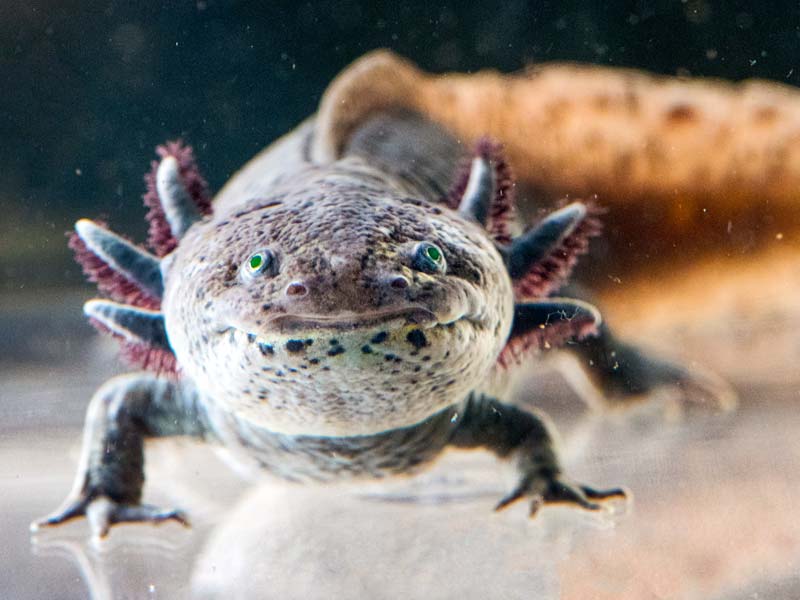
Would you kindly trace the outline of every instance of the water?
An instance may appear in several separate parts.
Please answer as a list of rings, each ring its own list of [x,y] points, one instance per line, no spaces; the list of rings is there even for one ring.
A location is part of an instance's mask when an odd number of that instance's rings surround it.
[[[101,383],[120,370],[113,343],[97,338],[81,317],[81,303],[93,293],[70,258],[62,233],[79,217],[108,214],[114,229],[142,240],[141,179],[156,143],[182,135],[192,142],[214,190],[259,149],[314,111],[324,88],[340,69],[370,48],[389,46],[432,70],[520,69],[532,61],[569,60],[641,68],[667,74],[770,79],[798,85],[795,4],[733,7],[703,0],[609,6],[516,2],[455,8],[423,2],[382,3],[350,1],[263,7],[227,0],[202,0],[149,9],[110,1],[88,7],[76,2],[4,3],[0,8],[0,121],[0,371],[0,597],[7,598],[454,598],[794,598],[800,596],[800,525],[795,508],[800,485],[796,302],[765,274],[752,285],[763,306],[773,301],[779,310],[714,322],[721,297],[680,317],[672,331],[615,317],[628,334],[644,338],[651,346],[714,366],[740,391],[741,409],[725,416],[700,407],[679,418],[655,403],[625,415],[589,415],[563,382],[551,374],[527,385],[519,400],[547,409],[562,433],[565,468],[577,479],[601,486],[623,485],[634,494],[630,504],[614,503],[601,515],[550,506],[530,521],[522,504],[496,515],[491,509],[513,483],[513,475],[484,452],[450,453],[418,478],[351,486],[303,487],[240,478],[207,446],[168,440],[148,446],[146,500],[188,510],[193,526],[119,526],[102,544],[91,540],[84,520],[31,536],[28,523],[56,508],[72,484],[87,400]],[[775,223],[735,223],[739,240]],[[789,263],[774,279],[796,280],[796,269]],[[673,319],[674,303],[650,304]]]

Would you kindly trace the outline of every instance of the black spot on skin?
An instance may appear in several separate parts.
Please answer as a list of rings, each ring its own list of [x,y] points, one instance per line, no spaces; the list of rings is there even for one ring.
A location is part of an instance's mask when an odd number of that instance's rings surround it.
[[[361,349],[362,353],[367,354],[371,354],[372,352],[372,350],[370,346],[368,345],[364,345]]]
[[[334,338],[332,338],[331,340],[330,338],[329,344],[332,346],[338,346],[339,344],[338,340]]]
[[[266,312],[270,310],[272,305],[270,303],[266,303],[262,305],[262,310]]]
[[[277,370],[275,373],[276,376],[281,377],[285,375],[285,373],[281,370]]]
[[[419,329],[413,329],[409,331],[406,337],[407,341],[411,344],[418,350],[426,346],[428,343],[427,339],[424,333]]]
[[[250,342],[251,343],[255,341],[257,336],[255,334],[249,333],[247,335],[248,342]]]
[[[337,346],[332,348],[327,352],[328,357],[329,356],[334,356],[345,353],[345,349],[341,346]]]
[[[271,355],[274,355],[274,350],[272,346],[268,344],[264,343],[259,343],[258,346],[260,353],[265,356]]]
[[[414,372],[420,372],[421,370],[421,366],[418,365],[414,367]]]
[[[388,333],[384,331],[378,333],[371,339],[371,343],[375,344],[379,344],[385,341],[388,337]]]
[[[304,342],[306,346],[310,346],[312,345],[314,340],[310,338],[306,339],[305,342]]]
[[[285,346],[288,352],[295,353],[303,351],[305,347],[305,343],[301,340],[294,339],[287,341]]]
[[[422,359],[424,361],[428,361],[432,358],[431,357],[430,355],[425,355],[427,356],[423,356]]]
[[[386,361],[391,361],[395,359],[396,357],[394,354],[388,353],[389,354],[385,354],[384,357]]]
[[[309,359],[309,361],[310,364],[315,365],[319,364],[320,360],[319,358],[313,358]]]

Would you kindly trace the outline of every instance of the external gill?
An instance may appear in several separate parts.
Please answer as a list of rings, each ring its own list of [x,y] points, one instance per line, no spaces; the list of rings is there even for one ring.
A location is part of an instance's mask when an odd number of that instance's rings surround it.
[[[203,216],[211,214],[212,210],[208,186],[197,165],[191,147],[183,145],[181,141],[174,141],[158,147],[156,151],[162,160],[152,163],[151,170],[145,177],[147,190],[143,197],[144,204],[150,209],[146,216],[149,223],[149,243],[158,257],[162,257],[174,250],[180,239],[191,224]]]
[[[211,211],[206,185],[195,164],[191,148],[175,141],[156,149],[163,158],[146,178],[148,190],[144,197],[145,204],[150,208],[147,218],[150,222],[150,243],[157,256],[88,219],[79,220],[68,242],[88,279],[96,283],[99,290],[119,303],[100,300],[90,300],[83,308],[93,325],[122,341],[123,354],[129,362],[162,372],[175,370],[176,362],[167,338],[160,309],[164,286],[160,258],[173,249],[189,227]]]
[[[604,211],[595,203],[597,199],[593,198],[586,202],[574,202],[552,213],[527,232],[512,242],[507,254],[507,264],[514,283],[515,296],[519,299],[546,297],[555,292],[567,281],[579,257],[588,251],[590,239],[599,235],[602,229],[600,218]]]
[[[75,232],[70,233],[69,246],[74,252],[76,260],[81,266],[86,277],[97,285],[100,291],[115,300],[148,309],[158,309],[163,291],[159,259],[137,246],[106,229],[101,225],[87,219],[81,219],[76,223]]]
[[[131,243],[89,219],[80,219],[75,226],[76,234],[85,247],[90,252],[112,272],[108,277],[116,280],[121,278],[158,304],[163,294],[163,283],[160,268],[160,260],[143,249]],[[97,272],[89,274],[101,289],[120,300],[132,300],[125,294],[116,293],[116,288],[107,286],[108,278],[100,276]]]
[[[173,237],[177,240],[181,238],[193,223],[200,220],[202,216],[198,207],[184,185],[180,175],[178,160],[173,156],[169,155],[163,158],[156,171],[156,189],[161,202],[165,218],[168,224]]]
[[[471,163],[463,165],[461,172],[457,175],[446,200],[448,205],[481,224],[497,245],[505,245],[511,241],[510,224],[514,217],[515,187],[514,176],[502,150],[502,145],[484,137],[477,142]]]
[[[163,316],[160,312],[135,307],[105,300],[93,299],[84,304],[84,312],[94,326],[99,330],[110,334],[119,340],[122,346],[122,355],[131,363],[161,373],[177,373],[177,363],[168,341]]]
[[[122,337],[127,343],[151,345],[155,349],[170,351],[163,316],[160,312],[142,309],[105,300],[94,299],[85,303],[84,312],[88,318],[95,320],[114,335]]]
[[[514,319],[509,340],[498,358],[498,362],[502,367],[521,360],[529,352],[546,350],[563,345],[573,340],[596,334],[602,320],[599,311],[589,303],[565,298],[552,298],[536,302],[520,303],[515,305]]]
[[[589,239],[600,232],[598,216],[601,211],[592,203],[573,202],[550,214],[522,235],[513,239],[508,234],[507,222],[513,213],[513,180],[499,146],[487,140],[480,140],[468,174],[460,176],[453,189],[462,192],[457,208],[461,214],[485,227],[495,241],[514,284],[516,299],[514,322],[508,341],[498,360],[504,367],[510,360],[518,360],[529,349],[545,350],[594,333],[601,320],[598,311],[590,305],[577,300],[546,298],[565,283],[580,255],[587,251]]]

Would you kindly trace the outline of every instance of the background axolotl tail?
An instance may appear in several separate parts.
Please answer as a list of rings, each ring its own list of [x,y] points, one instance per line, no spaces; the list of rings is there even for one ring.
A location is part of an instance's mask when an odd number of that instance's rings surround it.
[[[388,51],[376,51],[351,64],[328,88],[320,105],[311,152],[312,160],[324,162],[340,154],[363,123],[376,114],[409,111],[422,115],[467,144],[487,134],[503,143],[516,176],[521,220],[531,222],[539,210],[566,197],[596,197],[606,211],[604,236],[578,274],[618,333],[711,363],[716,369],[735,375],[744,361],[751,366],[750,376],[792,375],[798,354],[794,341],[800,321],[800,278],[795,274],[800,252],[800,206],[796,199],[800,181],[800,92],[786,85],[756,81],[733,84],[714,80],[658,77],[631,70],[546,63],[521,74],[506,75],[493,71],[463,74],[432,75]],[[781,360],[763,361],[766,343]]]

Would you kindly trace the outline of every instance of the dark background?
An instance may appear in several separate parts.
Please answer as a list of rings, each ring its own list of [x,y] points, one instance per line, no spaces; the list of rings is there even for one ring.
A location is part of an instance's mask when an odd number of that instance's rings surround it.
[[[0,4],[0,293],[81,282],[79,270],[71,264],[63,233],[77,217],[106,215],[115,229],[143,239],[142,179],[157,143],[180,136],[192,143],[213,189],[219,189],[229,175],[266,144],[312,113],[326,84],[348,63],[371,48],[390,47],[429,69],[470,71],[489,66],[511,72],[535,61],[570,60],[643,68],[662,73],[742,78],[759,77],[800,84],[800,2],[663,1],[595,2],[514,0],[482,4],[458,3],[353,1],[300,3],[188,0],[154,2],[57,0],[28,2],[4,0]]]

